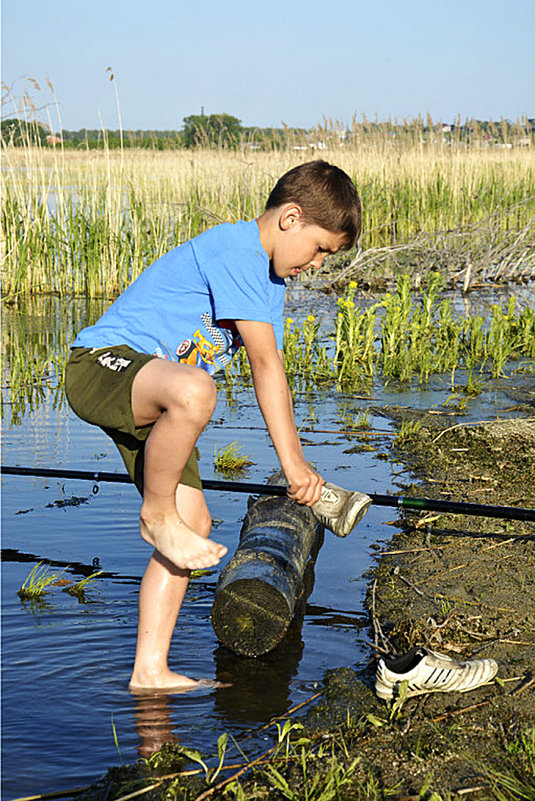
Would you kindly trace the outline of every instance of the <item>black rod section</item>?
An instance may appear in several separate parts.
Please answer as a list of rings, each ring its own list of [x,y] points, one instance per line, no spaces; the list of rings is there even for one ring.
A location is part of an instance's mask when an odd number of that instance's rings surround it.
[[[446,512],[535,522],[535,509],[516,507],[490,505],[473,503],[368,493],[372,503],[379,506],[396,507],[416,511],[431,511]],[[48,468],[33,468],[2,465],[0,469],[3,474],[9,475],[88,480],[96,482],[132,483],[129,475],[112,472],[89,471]],[[203,489],[221,491],[282,496],[287,494],[287,487],[280,485],[274,485],[244,482],[212,480],[202,480]]]

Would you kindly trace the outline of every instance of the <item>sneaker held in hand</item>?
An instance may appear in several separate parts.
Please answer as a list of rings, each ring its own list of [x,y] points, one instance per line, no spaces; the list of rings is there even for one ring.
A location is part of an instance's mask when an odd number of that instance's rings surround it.
[[[321,497],[311,508],[317,519],[327,528],[340,537],[346,537],[365,514],[371,503],[370,497],[360,492],[346,490],[328,482],[322,487]]]
[[[402,681],[408,681],[406,698],[433,692],[465,692],[476,688],[492,680],[498,671],[498,665],[495,660],[488,658],[461,662],[419,646],[401,657],[391,659],[385,658],[379,659],[376,675],[375,689],[378,696],[383,699],[391,699]]]

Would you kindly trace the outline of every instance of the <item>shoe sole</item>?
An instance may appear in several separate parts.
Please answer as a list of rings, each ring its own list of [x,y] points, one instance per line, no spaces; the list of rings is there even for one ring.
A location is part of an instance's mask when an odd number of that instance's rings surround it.
[[[406,697],[408,698],[435,693],[445,693],[452,692],[465,693],[479,688],[485,686],[490,686],[493,682],[494,677],[482,683],[461,689],[448,689],[434,688],[418,690],[408,691]],[[375,691],[377,696],[383,700],[391,700],[394,696],[393,692],[387,693],[380,691],[376,687]]]

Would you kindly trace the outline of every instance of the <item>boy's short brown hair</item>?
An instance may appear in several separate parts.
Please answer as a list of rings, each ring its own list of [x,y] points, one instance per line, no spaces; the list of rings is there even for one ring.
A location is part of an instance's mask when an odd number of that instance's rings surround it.
[[[362,226],[361,202],[356,188],[347,174],[338,167],[323,160],[315,160],[298,166],[285,173],[279,180],[268,197],[265,210],[294,202],[302,208],[305,223],[317,225],[333,233],[345,233],[347,238],[344,248],[352,248],[359,239]]]

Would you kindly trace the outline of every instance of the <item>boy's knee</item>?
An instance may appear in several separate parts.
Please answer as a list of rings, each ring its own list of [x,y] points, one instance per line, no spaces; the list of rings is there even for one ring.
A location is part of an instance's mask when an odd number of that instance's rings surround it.
[[[178,405],[195,416],[210,418],[215,408],[217,395],[215,382],[211,376],[205,371],[199,368],[196,368],[189,373],[187,382],[184,382],[183,376],[177,376],[176,390],[174,396]]]
[[[193,402],[200,408],[207,412],[211,415],[215,408],[217,395],[215,382],[211,376],[204,370],[197,368],[191,387],[192,397]]]

